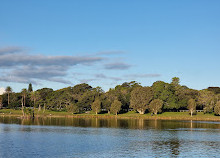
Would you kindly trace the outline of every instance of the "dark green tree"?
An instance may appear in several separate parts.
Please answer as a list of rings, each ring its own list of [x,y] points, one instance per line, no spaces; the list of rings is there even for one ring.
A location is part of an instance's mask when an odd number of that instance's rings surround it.
[[[114,89],[110,89],[109,91],[105,93],[104,98],[102,104],[103,102],[103,108],[105,108],[108,112],[109,114],[110,112],[111,104],[115,101],[113,100],[118,100],[118,94],[116,90]]]
[[[32,92],[33,91],[32,84],[30,82],[28,88],[28,93]]]
[[[75,104],[71,103],[67,108],[67,111],[72,112],[74,114],[76,114],[80,112],[78,106]]]
[[[121,85],[117,85],[114,90],[118,100],[122,103],[122,107],[121,107],[123,111],[128,111],[129,107],[130,107],[130,103],[131,91],[136,87],[141,87],[139,82],[138,84],[136,81],[132,81],[130,82],[125,82]],[[113,102],[115,100],[114,98]]]
[[[178,109],[177,104],[177,96],[175,94],[175,86],[173,86],[177,84],[172,85],[168,83],[166,83],[162,81],[156,81],[158,82],[154,82],[152,86],[154,93],[154,99],[159,99],[163,101],[164,102],[164,106],[163,109],[166,110],[173,110]]]
[[[39,99],[36,103],[40,106],[38,107],[43,106],[47,103],[48,96],[49,98],[50,96],[53,91],[53,89],[49,88],[43,88],[38,90],[35,92],[39,93]]]
[[[214,92],[206,90],[201,90],[200,92],[199,90],[198,100],[198,104],[202,105],[204,112],[205,113],[212,113],[214,108],[215,102],[215,96]]]
[[[104,93],[100,96],[100,100],[102,105],[101,105],[103,109],[104,109],[109,112],[107,113],[110,113],[111,102],[109,98],[107,97],[109,97],[108,94],[110,93]]]
[[[157,81],[155,82],[154,82],[152,86],[154,93],[154,99],[161,99],[161,96],[164,90],[165,91],[167,89],[168,85],[169,84],[162,81]]]
[[[11,93],[10,98],[10,105],[7,107],[12,108],[14,108],[15,109],[19,107],[20,107],[21,103],[21,99],[22,97],[20,93]]]

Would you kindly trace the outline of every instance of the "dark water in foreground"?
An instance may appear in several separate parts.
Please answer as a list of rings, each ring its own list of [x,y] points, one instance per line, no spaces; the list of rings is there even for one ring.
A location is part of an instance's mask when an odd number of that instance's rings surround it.
[[[207,157],[220,157],[220,122],[182,121],[138,120],[114,119],[106,119],[58,118],[37,119],[33,120],[25,119],[24,120],[13,117],[0,117],[0,157],[8,157],[12,158],[25,157],[29,158],[32,157],[84,157],[136,157]]]

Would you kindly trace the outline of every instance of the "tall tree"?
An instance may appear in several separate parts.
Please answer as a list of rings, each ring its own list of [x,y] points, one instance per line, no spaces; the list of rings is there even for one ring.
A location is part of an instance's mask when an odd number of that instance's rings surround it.
[[[33,91],[32,85],[33,84],[29,83],[28,90],[29,93]]]
[[[108,112],[109,114],[110,112],[111,103],[108,97],[108,93],[103,93],[100,97],[101,104],[103,109],[107,110]]]
[[[76,114],[80,112],[78,106],[76,104],[70,103],[71,104],[67,107],[67,111],[72,112],[74,114]]]
[[[101,103],[99,99],[97,97],[97,100],[96,98],[94,102],[93,102],[91,106],[92,110],[96,113],[96,116],[101,110]]]
[[[110,111],[112,112],[110,113],[113,113],[117,115],[118,113],[121,109],[122,103],[120,102],[121,101],[115,100],[114,101],[111,105]]]
[[[154,82],[152,86],[154,93],[154,99],[160,99],[163,92],[164,91],[167,89],[168,85],[169,84],[162,81],[157,81],[155,82]]]
[[[102,103],[103,103],[103,107],[108,111],[109,114],[110,112],[111,104],[115,101],[113,100],[118,100],[117,91],[114,89],[110,89],[109,91],[104,94],[105,98]]]
[[[177,96],[175,95],[175,91],[176,87],[179,87],[177,81],[170,84],[168,83],[166,83],[162,81],[157,81],[155,82],[154,82],[152,86],[154,93],[154,99],[160,99],[162,100],[164,104],[163,109],[166,110],[175,110],[179,108],[177,104],[177,100],[178,100]]]
[[[163,101],[159,99],[155,99],[152,101],[151,102],[149,106],[149,111],[150,111],[156,115],[157,115],[158,112],[162,112],[161,111],[163,105]]]
[[[9,94],[12,93],[12,88],[9,86],[7,86],[5,90],[8,95],[8,106],[10,103],[10,99]]]
[[[26,88],[22,89],[22,90],[21,94],[22,92],[23,102],[24,107],[26,103],[27,92],[28,92]]]
[[[209,113],[213,112],[214,105],[215,101],[215,96],[214,92],[206,90],[201,90],[200,92],[199,90],[198,103],[203,106],[204,113]]]
[[[35,102],[34,103],[34,108],[36,106],[36,102],[40,99],[40,95],[38,91],[33,91],[29,94],[31,95],[31,101]]]
[[[153,98],[153,91],[151,87],[136,87],[136,89],[135,87],[131,93],[131,101],[130,99],[131,108],[132,108],[137,111],[141,114],[144,114],[146,110],[147,109],[150,102]]]
[[[23,88],[21,92],[22,96],[22,109],[23,117],[25,115],[24,112],[25,103],[26,103],[27,89],[25,87],[24,90]]]
[[[50,97],[53,92],[53,89],[49,88],[41,88],[43,89],[39,89],[36,91],[40,93],[39,94],[40,98],[38,102],[40,108],[40,106],[45,106],[43,105],[47,102],[47,98]]]
[[[188,104],[188,108],[190,112],[192,118],[193,113],[196,109],[196,104],[195,99],[189,99]]]

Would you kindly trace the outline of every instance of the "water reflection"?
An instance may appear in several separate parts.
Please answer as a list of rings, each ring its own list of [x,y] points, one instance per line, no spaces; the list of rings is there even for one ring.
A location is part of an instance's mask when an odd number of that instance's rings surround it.
[[[123,119],[113,118],[105,119],[107,118],[102,119],[98,118],[57,118],[53,117],[41,118],[30,119],[28,118],[22,119],[18,117],[12,117],[2,116],[4,117],[0,117],[0,123],[9,124],[33,125],[60,126],[64,126],[85,127],[90,127],[101,128],[99,127],[116,128],[137,129],[149,129],[162,130],[166,129],[173,130],[196,130],[197,128],[210,129],[220,129],[220,122],[213,122],[191,121],[176,121],[160,120],[156,120],[134,119]]]
[[[152,149],[155,154],[156,152],[158,156],[159,154],[162,158],[164,153],[162,152],[166,151],[166,154],[170,156],[168,157],[174,156],[175,156],[175,157],[179,155],[180,151],[179,150],[180,146],[180,142],[178,138],[179,137],[173,136],[172,139],[171,139],[168,141],[154,141],[152,144]]]
[[[56,118],[50,117],[46,118],[24,119],[13,117],[0,117],[0,157],[83,157],[217,157],[220,153],[220,122],[186,121],[175,121],[155,120],[133,119],[120,119],[114,118],[110,119],[88,118]],[[14,156],[10,154],[14,152]],[[6,148],[8,150],[1,150]]]

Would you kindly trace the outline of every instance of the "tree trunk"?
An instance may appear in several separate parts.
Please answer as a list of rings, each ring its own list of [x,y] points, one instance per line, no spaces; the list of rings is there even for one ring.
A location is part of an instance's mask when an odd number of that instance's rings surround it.
[[[39,103],[38,111],[41,111],[41,107]]]
[[[98,114],[96,110],[96,116]]]
[[[25,116],[24,111],[24,106],[23,103],[24,105],[23,100],[23,96],[22,98],[22,110],[23,116]]]
[[[110,110],[108,110],[108,114],[110,114]]]
[[[116,114],[117,116],[117,111]]]
[[[8,95],[8,106],[10,102],[9,101],[9,92]]]
[[[193,111],[192,109],[191,112],[191,116],[192,118]]]
[[[24,107],[25,105],[25,95],[24,97]]]
[[[35,108],[33,108],[32,118],[36,117],[35,116],[34,114]]]
[[[34,99],[34,106],[35,108],[36,99]]]
[[[44,105],[43,114],[45,111],[45,102]]]
[[[144,109],[140,109],[136,110],[141,114],[144,114],[145,110],[144,112]]]

